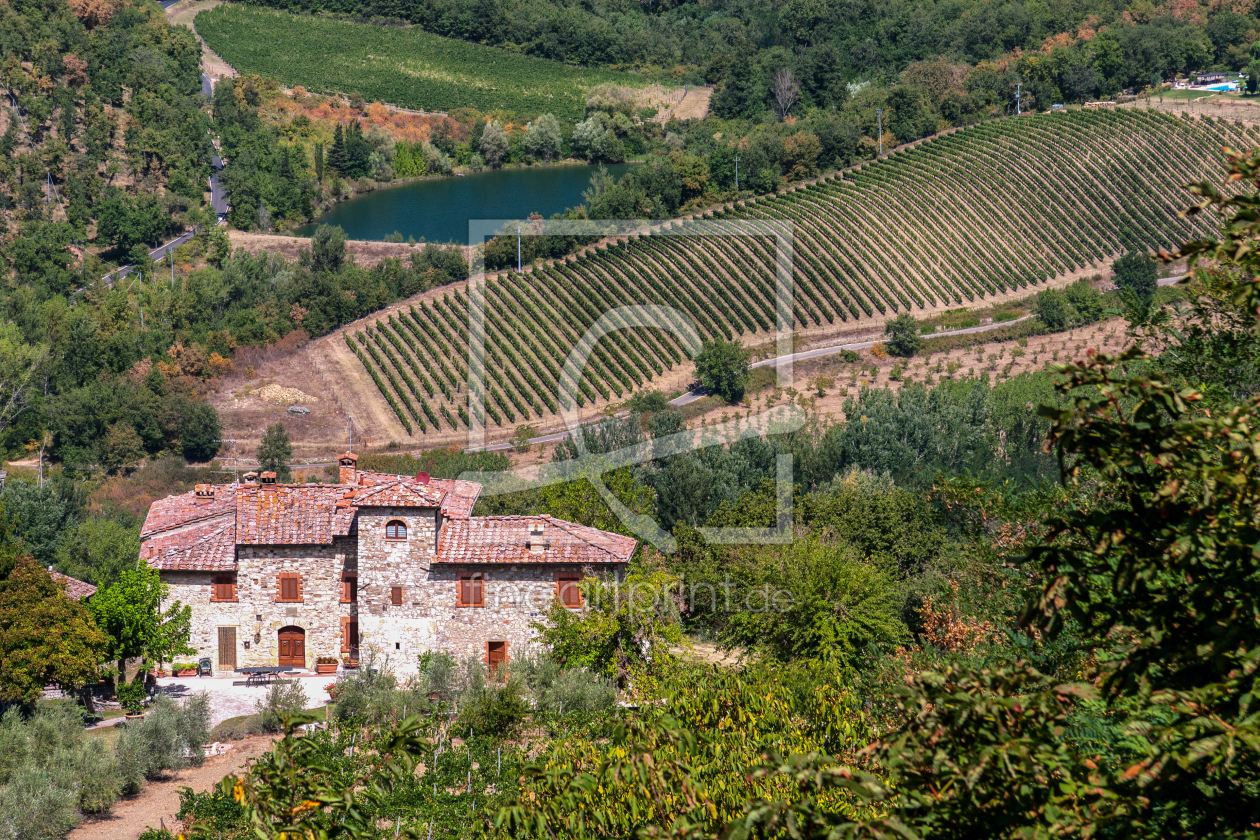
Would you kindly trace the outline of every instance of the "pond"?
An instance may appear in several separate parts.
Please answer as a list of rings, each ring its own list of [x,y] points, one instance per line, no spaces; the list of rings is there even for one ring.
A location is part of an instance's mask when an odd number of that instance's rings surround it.
[[[373,191],[339,204],[315,222],[294,231],[300,236],[310,236],[320,224],[340,225],[349,239],[379,241],[396,232],[430,242],[468,242],[468,219],[524,219],[536,211],[545,218],[583,203],[582,195],[598,167],[576,165],[536,167],[502,170],[489,170],[464,176],[418,181]],[[633,163],[607,167],[609,174],[618,179]]]

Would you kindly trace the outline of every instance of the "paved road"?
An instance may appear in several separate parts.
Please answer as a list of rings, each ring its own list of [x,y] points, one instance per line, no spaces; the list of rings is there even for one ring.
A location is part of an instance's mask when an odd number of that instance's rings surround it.
[[[192,230],[185,233],[151,251],[149,255],[153,261],[158,262],[166,259],[169,253],[178,247],[190,241],[194,236],[196,231]],[[110,285],[126,277],[135,270],[134,265],[126,265],[102,277],[105,282]]]
[[[213,96],[213,84],[210,78],[206,74],[201,74],[201,88],[203,97],[207,100],[211,100]],[[179,0],[174,0],[174,2],[179,2]]]

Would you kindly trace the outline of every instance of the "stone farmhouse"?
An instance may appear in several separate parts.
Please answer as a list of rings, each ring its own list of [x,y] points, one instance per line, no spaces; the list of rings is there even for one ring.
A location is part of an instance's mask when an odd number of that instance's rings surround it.
[[[198,486],[191,492],[154,502],[141,532],[141,556],[169,586],[169,599],[192,606],[192,646],[220,672],[243,667],[284,665],[314,670],[317,658],[333,657],[350,666],[369,651],[400,675],[416,672],[418,655],[429,650],[479,656],[493,669],[530,644],[532,627],[557,599],[572,609],[582,607],[577,583],[585,574],[619,578],[638,545],[634,539],[544,516],[471,516],[482,485],[468,481],[397,476],[358,470],[355,454],[340,455],[338,484],[276,484],[274,472],[247,473],[239,484]]]

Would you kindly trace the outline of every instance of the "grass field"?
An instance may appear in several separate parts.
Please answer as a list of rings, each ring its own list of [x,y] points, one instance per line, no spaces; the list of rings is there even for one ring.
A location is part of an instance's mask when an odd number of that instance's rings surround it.
[[[301,85],[313,92],[349,94],[357,92],[367,99],[425,111],[448,111],[462,106],[484,111],[503,109],[525,118],[548,112],[569,121],[582,118],[588,89],[607,81],[640,88],[648,80],[629,74],[577,67],[429,34],[419,29],[361,24],[227,4],[197,15],[196,29],[208,46],[242,74],[261,74],[289,87]]]
[[[1223,147],[1256,146],[1260,131],[1225,121],[1174,117],[1156,110],[1041,115],[996,121],[946,135],[811,185],[717,212],[711,217],[736,222],[787,220],[794,224],[794,329],[800,338],[877,327],[899,311],[927,319],[957,308],[989,307],[996,300],[1033,294],[1047,282],[1092,272],[1126,249],[1155,251],[1211,231],[1211,217],[1178,218],[1178,212],[1192,199],[1184,184],[1224,177]],[[687,313],[703,338],[719,336],[765,346],[775,337],[775,253],[772,239],[752,236],[690,236],[686,222],[674,222],[671,235],[636,238],[599,247],[573,259],[489,278],[486,288],[487,427],[491,432],[523,422],[555,422],[560,366],[583,334],[603,312],[633,304],[661,304]],[[359,399],[380,402],[383,414],[397,416],[401,435],[450,434],[468,427],[467,351],[468,296],[463,288],[432,291],[394,311],[370,317],[320,341],[334,342],[358,369]],[[601,340],[580,384],[583,405],[597,407],[623,399],[634,389],[674,382],[691,368],[680,342],[665,332],[637,328],[618,331]]]

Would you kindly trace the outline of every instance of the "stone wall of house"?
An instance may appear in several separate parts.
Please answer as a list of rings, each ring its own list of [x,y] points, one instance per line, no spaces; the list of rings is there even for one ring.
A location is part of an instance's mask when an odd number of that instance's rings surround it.
[[[378,667],[386,664],[403,678],[416,672],[420,653],[439,649],[461,658],[471,655],[484,659],[489,642],[506,642],[509,661],[527,653],[536,635],[530,624],[541,620],[557,596],[557,573],[613,574],[617,568],[551,564],[435,564],[436,540],[442,520],[433,508],[360,508],[357,517],[357,537],[337,538],[332,546],[237,546],[237,603],[211,603],[211,573],[163,572],[161,577],[171,585],[169,599],[193,605],[192,646],[218,666],[218,627],[236,627],[236,667],[278,664],[278,630],[292,626],[305,630],[306,667],[313,668],[317,657],[342,655],[343,618],[357,618],[361,656],[375,656]],[[459,573],[476,572],[484,577],[484,607],[458,607]],[[278,602],[280,574],[290,572],[301,575],[301,603]],[[357,575],[356,602],[342,603],[342,576],[346,571]],[[406,540],[386,539],[386,524],[397,520],[407,525]],[[399,588],[402,604],[392,604],[394,587]]]
[[[206,572],[162,572],[162,579],[171,586],[164,608],[176,600],[193,607],[190,645],[197,650],[197,657],[208,657],[219,671],[219,627],[235,628],[237,667],[278,665],[278,631],[286,627],[299,627],[305,632],[305,667],[313,669],[317,656],[341,656],[342,617],[353,615],[355,605],[342,603],[342,573],[356,569],[356,546],[353,538],[337,538],[332,546],[265,546],[243,545],[237,547],[237,601],[233,603],[211,602],[213,574]],[[281,572],[300,574],[300,603],[278,602]]]

